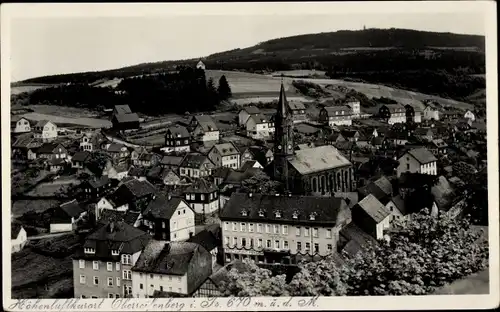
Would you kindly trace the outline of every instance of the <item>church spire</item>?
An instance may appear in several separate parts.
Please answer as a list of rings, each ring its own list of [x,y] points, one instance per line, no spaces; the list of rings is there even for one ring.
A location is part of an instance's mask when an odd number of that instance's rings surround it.
[[[281,80],[281,86],[279,98],[278,109],[278,115],[280,115],[280,117],[285,118],[287,115],[287,101],[284,87],[283,80],[283,75],[282,73]]]

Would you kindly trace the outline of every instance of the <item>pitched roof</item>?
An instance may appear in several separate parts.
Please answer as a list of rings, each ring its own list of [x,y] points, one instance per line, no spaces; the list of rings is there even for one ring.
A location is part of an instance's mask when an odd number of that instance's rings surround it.
[[[199,252],[200,245],[188,242],[172,242],[151,240],[144,249],[132,270],[136,271],[161,274],[176,275],[183,275],[187,273],[191,261],[195,253]]]
[[[336,224],[343,221],[337,218],[340,213],[343,209],[348,209],[344,200],[340,198],[334,198],[307,196],[281,196],[258,194],[233,193],[222,211],[220,215],[221,220],[266,220],[266,222],[299,222]],[[276,217],[275,211],[280,211],[282,217]],[[315,220],[310,220],[310,215],[315,213]],[[259,217],[259,211],[263,211],[263,217]],[[242,216],[242,211],[246,212],[248,216]],[[294,213],[297,213],[297,219],[293,218]]]
[[[423,147],[419,148],[415,148],[407,152],[412,156],[421,164],[426,164],[432,162],[437,161],[436,157],[427,149]]]
[[[117,114],[125,114],[132,113],[131,109],[130,109],[129,105],[115,105],[114,109],[116,110]]]
[[[37,153],[41,154],[46,153],[51,153],[58,147],[64,148],[61,144],[57,143],[44,143],[37,149]]]
[[[122,221],[129,225],[134,226],[134,225],[138,218],[140,214],[139,212],[129,211],[131,210],[124,211],[120,211],[108,209],[103,209],[99,214],[99,218],[98,222],[104,225],[109,223],[112,222]]]
[[[80,216],[82,214],[81,213],[85,212],[85,211],[76,200],[77,199],[73,199],[72,201],[64,203],[60,205],[61,210],[63,210],[68,216],[76,218]]]
[[[72,161],[76,161],[83,162],[89,157],[90,157],[90,153],[86,151],[77,151],[72,157]]]
[[[42,120],[38,121],[35,125],[35,127],[44,127],[47,123],[51,122],[48,120]]]
[[[241,171],[245,171],[251,168],[253,168],[253,166],[257,163],[259,163],[255,160],[248,160],[250,161],[245,161],[243,165],[242,165],[240,169]]]
[[[180,165],[182,167],[186,167],[199,169],[204,163],[211,163],[207,156],[199,154],[186,154]]]
[[[251,118],[256,124],[267,123],[271,122],[270,118],[263,114],[258,114],[254,115],[252,115],[249,117],[249,121]]]
[[[30,136],[21,136],[17,138],[17,139],[12,145],[13,148],[21,148],[25,149],[34,148],[41,146],[42,144],[41,142],[37,140]]]
[[[115,115],[116,120],[120,123],[135,122],[139,122],[139,118],[137,114],[135,113],[129,113],[125,114],[119,114]]]
[[[167,129],[167,133],[169,130],[171,134],[175,137],[182,137],[180,138],[190,137],[189,131],[188,131],[186,127],[177,124],[175,125],[169,126]]]
[[[235,145],[233,143],[229,142],[225,143],[215,144],[213,148],[217,149],[217,150],[221,156],[225,156],[239,154],[239,152]]]
[[[342,167],[351,165],[351,163],[334,147],[330,145],[321,146],[297,151],[294,156],[290,158],[289,162],[300,174],[307,174],[320,171],[329,170],[327,169]]]
[[[187,242],[195,243],[202,246],[202,247],[206,249],[204,250],[211,251],[216,248],[219,244],[217,239],[214,234],[210,231],[209,231],[205,229],[198,233],[187,240]]]
[[[250,105],[252,106],[246,106],[241,110],[243,110],[249,114],[252,115],[256,114],[260,114],[260,110],[256,106]]]
[[[67,162],[66,161],[66,160],[62,158],[53,158],[48,161],[48,162],[50,165],[57,166],[61,165]]]
[[[373,183],[381,189],[384,193],[388,195],[392,194],[393,190],[393,187],[391,182],[384,176],[382,176],[382,177],[374,181]]]
[[[304,123],[300,123],[296,125],[294,125],[294,128],[297,130],[295,131],[301,132],[307,134],[312,134],[320,132],[320,129]]]
[[[408,211],[406,209],[405,203],[403,199],[400,195],[398,195],[394,197],[393,196],[391,200],[399,211],[404,215],[407,215],[408,213]]]
[[[106,151],[110,152],[119,153],[123,147],[127,147],[125,145],[117,143],[110,143],[106,149]]]
[[[160,162],[162,165],[179,166],[181,163],[183,159],[183,157],[181,156],[174,156],[166,155],[165,157],[164,155]]]
[[[379,223],[385,219],[390,213],[385,207],[376,197],[371,194],[370,194],[364,198],[360,201],[359,201],[357,205],[362,209],[377,223]]]
[[[289,103],[288,101],[288,105],[291,110],[304,110],[306,109],[303,103],[301,102],[294,101],[290,101]]]
[[[195,118],[195,119],[202,129],[203,131],[207,132],[214,131],[218,131],[218,129],[216,125],[211,116],[207,115],[198,115],[193,117]]]
[[[400,113],[405,112],[405,107],[403,105],[399,104],[385,104],[381,106],[383,107],[384,106],[388,108],[391,113]]]
[[[346,226],[341,229],[340,234],[343,237],[348,240],[348,243],[344,246],[343,250],[350,256],[354,256],[366,246],[369,244],[378,242],[374,238],[366,233],[352,222]]]
[[[327,112],[329,117],[336,116],[336,112],[339,112],[339,115],[352,115],[352,110],[349,106],[343,105],[339,105],[337,106],[329,106],[324,108]],[[342,110],[344,113],[342,114]]]
[[[123,183],[119,188],[125,188],[136,198],[141,198],[145,196],[150,194],[154,194],[156,191],[155,187],[149,182],[146,180],[131,179]]]
[[[184,193],[209,193],[213,192],[217,190],[217,187],[207,180],[203,178],[198,178],[194,183],[187,187],[184,191]]]
[[[432,143],[435,147],[442,148],[446,147],[448,146],[446,142],[445,142],[441,139],[434,139],[433,141],[432,139]]]
[[[149,203],[143,214],[145,216],[149,215],[155,218],[160,219],[170,219],[173,214],[183,200],[177,197],[173,197],[169,199],[163,195],[159,195]]]
[[[133,177],[145,177],[146,175],[146,168],[140,167],[131,166],[128,171],[128,176]]]

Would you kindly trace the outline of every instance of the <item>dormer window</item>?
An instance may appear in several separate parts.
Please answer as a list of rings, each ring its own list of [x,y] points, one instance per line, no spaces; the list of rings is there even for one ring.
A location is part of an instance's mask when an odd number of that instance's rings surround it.
[[[245,218],[248,214],[247,210],[242,210],[241,212],[242,216],[245,216]]]
[[[119,251],[117,250],[112,250],[111,252],[112,256],[118,256],[119,255]]]
[[[259,217],[264,217],[264,212],[261,208],[261,210],[259,210],[258,214],[259,212]]]
[[[93,248],[84,248],[84,253],[89,254],[95,254],[95,249]]]
[[[276,212],[275,210],[275,217],[277,218],[281,218],[281,211],[277,210]]]
[[[294,219],[298,219],[298,213],[296,210],[294,213],[293,211],[292,218]]]
[[[315,220],[317,214],[314,212],[310,214],[310,220]]]

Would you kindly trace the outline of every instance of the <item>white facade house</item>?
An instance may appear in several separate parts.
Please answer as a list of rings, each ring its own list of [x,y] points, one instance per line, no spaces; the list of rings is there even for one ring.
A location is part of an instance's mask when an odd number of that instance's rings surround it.
[[[96,219],[99,219],[101,211],[105,209],[124,212],[128,210],[129,209],[128,204],[129,203],[121,203],[115,204],[112,200],[105,197],[102,197],[97,203],[95,207],[95,213]]]
[[[475,121],[475,117],[474,113],[469,110],[465,113],[464,118],[470,119],[471,121]]]
[[[22,117],[19,120],[15,121],[13,121],[13,127],[12,131],[15,133],[24,133],[29,132],[31,131],[31,127],[30,123],[26,118]]]
[[[265,139],[271,136],[274,132],[274,123],[270,119],[260,113],[259,115],[253,115],[249,117],[246,123],[246,134],[254,139]]]
[[[260,113],[260,111],[257,107],[253,106],[246,106],[239,112],[238,117],[239,125],[242,126],[246,126],[246,123],[248,119],[250,116],[259,115]]]
[[[343,105],[341,106],[335,106],[325,107],[320,110],[319,119],[321,122],[326,123],[332,128],[336,126],[348,126],[352,125],[352,121],[353,115],[352,109],[348,106]]]
[[[426,120],[439,120],[440,118],[440,113],[437,109],[430,105],[427,105],[423,111],[423,119]]]
[[[208,154],[208,158],[214,163],[216,167],[223,167],[232,168],[236,170],[240,167],[240,153],[233,143],[229,142],[230,143],[223,143],[214,145],[210,150]]]
[[[201,69],[205,70],[206,68],[205,64],[200,60],[197,64],[196,67],[197,69]]]
[[[359,118],[361,113],[360,108],[360,101],[352,99],[345,102],[346,106],[350,107],[352,111],[352,117],[355,118]]]
[[[193,117],[190,123],[193,129],[192,135],[194,139],[204,142],[218,141],[220,134],[219,130],[217,126],[213,120],[209,115],[198,115]]]
[[[54,139],[58,137],[57,126],[53,123],[51,122],[46,120],[42,120],[35,124],[33,128],[34,136],[35,139],[40,139],[43,141],[49,141]]]
[[[397,170],[397,176],[399,177],[406,172],[426,174],[433,175],[437,175],[437,159],[428,149],[424,148],[417,148],[406,152],[403,156],[398,159],[399,163]]]
[[[27,234],[24,228],[20,224],[12,222],[11,225],[11,251],[12,253],[17,252],[23,249],[27,242]]]

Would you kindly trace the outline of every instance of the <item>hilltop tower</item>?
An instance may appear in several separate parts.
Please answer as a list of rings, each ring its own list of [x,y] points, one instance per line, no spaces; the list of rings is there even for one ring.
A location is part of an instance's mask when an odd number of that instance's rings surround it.
[[[282,78],[279,100],[277,111],[275,118],[275,131],[274,154],[274,166],[273,171],[275,179],[284,183],[285,192],[289,192],[290,190],[288,171],[289,162],[289,158],[294,155],[293,124],[293,120],[290,113]]]

